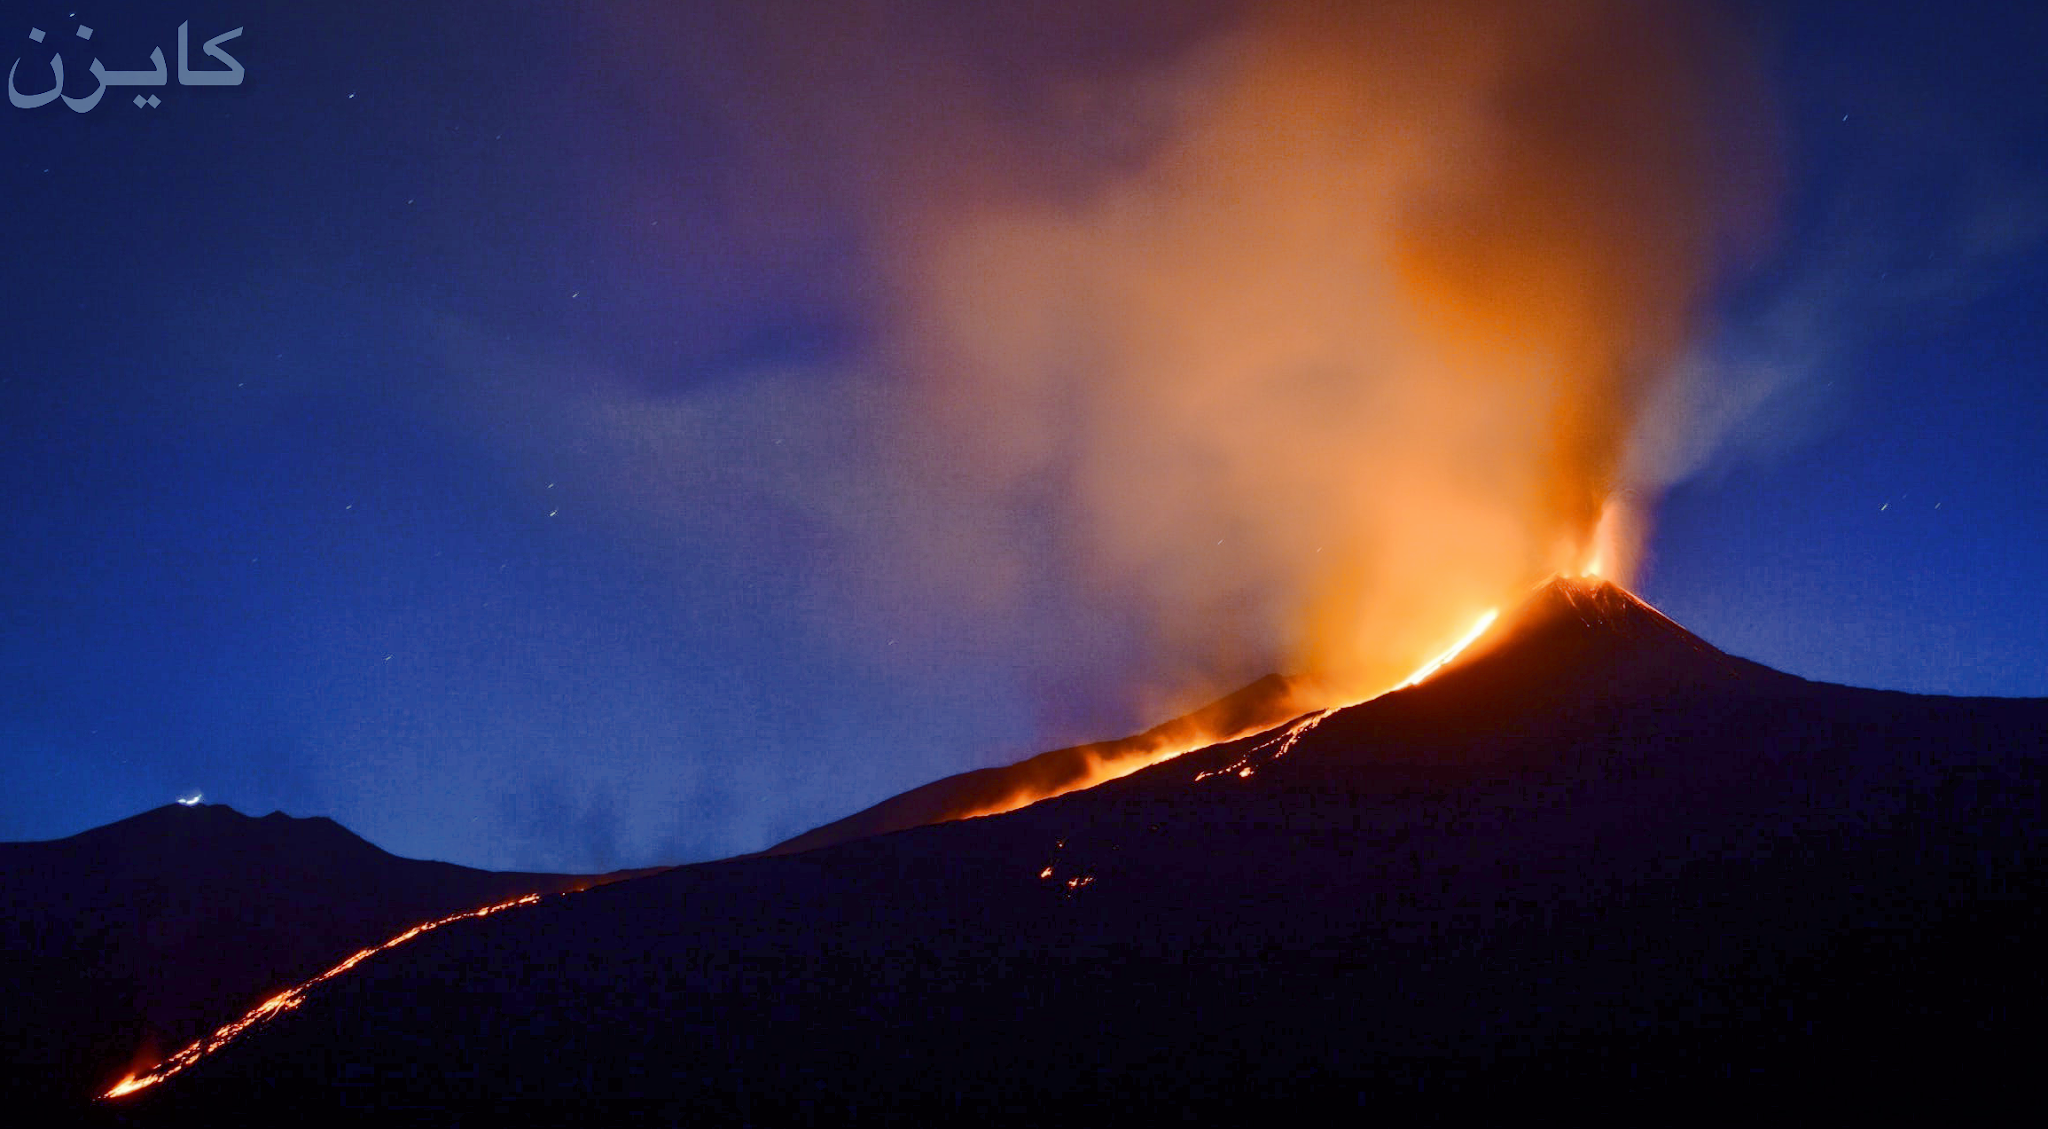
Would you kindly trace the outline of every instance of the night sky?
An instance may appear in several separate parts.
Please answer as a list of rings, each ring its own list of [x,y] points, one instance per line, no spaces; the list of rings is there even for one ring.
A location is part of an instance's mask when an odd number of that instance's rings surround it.
[[[812,135],[902,112],[901,97],[789,64],[772,43],[807,5],[208,3],[10,6],[0,36],[24,93],[47,88],[51,54],[67,59],[67,95],[89,94],[88,59],[137,70],[162,46],[173,75],[153,110],[112,89],[94,110],[0,107],[5,354],[0,361],[0,839],[61,837],[196,792],[251,813],[327,814],[392,852],[489,867],[588,870],[706,859],[758,848],[935,777],[1151,725],[1160,704],[1125,692],[1121,673],[1140,651],[1112,593],[1043,574],[995,599],[961,598],[868,545],[919,525],[874,486],[893,369],[874,329],[876,245],[858,145],[819,156]],[[1692,347],[1717,424],[1657,506],[1637,591],[1718,647],[1809,678],[1927,693],[2048,696],[2048,317],[2048,17],[2009,5],[1806,3],[1744,7],[1776,110],[1783,181],[1770,236],[1729,273]],[[1211,3],[1172,16],[961,16],[944,4],[863,4],[879,40],[970,73],[988,105],[1015,115],[1028,150],[992,158],[1086,181],[1062,162],[1078,138],[1107,147],[1099,163],[1144,158],[1084,107],[1037,131],[1032,109],[1073,74],[1138,68],[1203,40]],[[174,52],[181,19],[198,44],[238,25],[242,86],[181,87]],[[1263,673],[1276,657],[1249,647],[1219,664],[1220,690]],[[1025,524],[983,534],[1058,540]]]

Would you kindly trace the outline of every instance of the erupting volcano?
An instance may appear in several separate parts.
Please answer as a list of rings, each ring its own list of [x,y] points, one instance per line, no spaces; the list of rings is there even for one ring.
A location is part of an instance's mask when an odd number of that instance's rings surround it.
[[[1777,1092],[1919,1077],[1958,1093],[2029,1075],[2048,971],[2048,702],[1895,692],[2048,694],[2048,517],[2047,319],[2037,316],[2048,226],[2036,9],[1715,0],[619,0],[596,4],[265,5],[168,21],[21,13],[10,26],[8,361],[1,366],[0,837],[0,902],[0,1096],[60,1123],[254,1125],[286,1118],[724,1125],[1292,1124],[1422,1094],[1718,1095],[1751,1079]]]
[[[1808,1080],[1903,1067],[1942,1076],[2020,1039],[2042,994],[2035,953],[2048,934],[2031,894],[2048,864],[2048,701],[1919,697],[1812,683],[1721,652],[1609,580],[1557,575],[1478,626],[1414,680],[1355,706],[1311,708],[1261,728],[1258,710],[1289,711],[1288,679],[1268,679],[1160,732],[1256,730],[1003,814],[863,834],[843,820],[834,844],[675,869],[413,936],[323,975],[237,1039],[146,1077],[161,1083],[115,1098],[144,1124],[252,1102],[411,1104],[525,1098],[649,1100],[709,1121],[880,1120],[971,1110],[978,1119],[1137,1116],[1165,1101],[1215,1116],[1479,1081],[1693,1087],[1734,1077]],[[899,816],[934,811],[928,792],[901,797]]]
[[[788,854],[925,824],[1001,813],[1122,777],[1199,749],[1229,743],[1271,731],[1279,734],[1264,743],[1285,750],[1330,712],[1359,702],[1343,700],[1317,678],[1269,675],[1201,709],[1131,737],[1052,751],[1009,766],[983,769],[944,778],[775,845],[767,854]],[[1538,629],[1532,625],[1549,614],[1542,609],[1560,602],[1606,622],[1670,621],[1618,586],[1598,579],[1591,565],[1584,580],[1554,577],[1498,632],[1499,609],[1486,610],[1456,641],[1387,691],[1406,689],[1421,684],[1486,640],[1515,637]],[[1251,766],[1239,763],[1228,770],[1250,776]]]

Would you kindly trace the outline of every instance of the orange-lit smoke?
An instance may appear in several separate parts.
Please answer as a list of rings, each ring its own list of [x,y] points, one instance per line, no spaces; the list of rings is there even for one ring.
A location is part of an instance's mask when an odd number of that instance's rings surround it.
[[[1371,4],[1237,0],[1131,0],[1023,6],[876,0],[825,6],[758,0],[662,37],[640,27],[621,50],[666,52],[660,68],[716,103],[757,170],[740,174],[763,247],[827,213],[856,228],[885,410],[847,413],[888,432],[886,464],[844,475],[905,496],[901,506],[862,504],[862,529],[898,515],[868,572],[935,596],[965,590],[993,606],[1047,574],[1137,614],[1150,634],[1134,688],[1177,710],[1244,679],[1246,661],[1272,661],[1354,699],[1393,687],[1477,616],[1553,572],[1624,574],[1658,484],[1623,481],[1637,414],[1666,381],[1719,267],[1754,240],[1771,185],[1760,92],[1735,29],[1701,6],[1628,0],[1392,0]],[[1595,546],[1604,503],[1627,492],[1635,515]]]
[[[1620,517],[1595,546],[1603,503],[1616,492],[1634,416],[1686,337],[1717,260],[1749,208],[1746,162],[1720,126],[1744,95],[1727,37],[1701,13],[1629,2],[1429,2],[1368,5],[1296,4],[1250,17],[1141,79],[1171,112],[1146,160],[1076,196],[996,192],[938,201],[916,217],[901,328],[928,376],[928,403],[975,486],[992,494],[1048,474],[1063,482],[1087,568],[1145,594],[1168,652],[1199,655],[1250,612],[1297,669],[1366,694],[1393,684],[1475,613],[1552,571],[1579,572],[1592,555],[1615,577],[1626,538]]]
[[[1622,495],[1614,495],[1603,504],[1579,571],[1582,576],[1599,577],[1626,587],[1639,564],[1644,533],[1642,525],[1643,518],[1636,505]]]

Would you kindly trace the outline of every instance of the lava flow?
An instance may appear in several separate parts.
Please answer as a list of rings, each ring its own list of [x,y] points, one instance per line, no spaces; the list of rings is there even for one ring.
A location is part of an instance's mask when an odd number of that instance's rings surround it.
[[[1337,710],[1359,702],[1348,702],[1317,711],[1291,724],[1283,733],[1252,748],[1237,761],[1223,768],[1204,771],[1194,777],[1195,783],[1220,775],[1233,775],[1239,778],[1249,778],[1261,767],[1286,755],[1304,735]],[[1417,685],[1448,664],[1478,640],[1499,618],[1498,608],[1486,611],[1457,642],[1419,668],[1387,693]],[[1252,762],[1261,753],[1277,747],[1277,751],[1257,765]]]
[[[1498,608],[1488,610],[1459,641],[1414,672],[1395,689],[1404,689],[1419,684],[1454,659],[1480,637],[1498,618],[1499,612]]]
[[[374,947],[362,949],[323,973],[266,1000],[238,1019],[219,1028],[211,1035],[198,1040],[145,1072],[130,1073],[101,1096],[102,1100],[122,1097],[166,1080],[232,1041],[253,1026],[299,1006],[312,988],[348,971],[372,956],[405,943],[424,933],[459,920],[484,917],[510,908],[538,903],[540,894],[528,894],[521,897],[450,915],[417,925]]]
[[[1256,746],[1237,761],[1222,769],[1201,772],[1193,779],[1198,783],[1210,777],[1221,775],[1234,775],[1242,779],[1252,777],[1257,767],[1251,761],[1260,753],[1277,746],[1278,750],[1264,763],[1268,763],[1286,755],[1306,732],[1312,729],[1339,707],[1319,711],[1293,723],[1283,733]]]
[[[999,814],[1133,773],[1196,750],[1266,735],[1256,747],[1230,767],[1201,773],[1199,780],[1228,773],[1243,779],[1293,747],[1297,740],[1332,710],[1354,705],[1369,698],[1419,683],[1452,661],[1488,633],[1498,615],[1490,610],[1450,647],[1397,683],[1365,684],[1354,690],[1316,675],[1289,677],[1269,675],[1199,709],[1129,738],[1055,750],[1007,766],[973,770],[927,784],[771,847],[769,854],[789,854],[929,824]],[[1400,667],[1383,668],[1379,677],[1390,678]]]

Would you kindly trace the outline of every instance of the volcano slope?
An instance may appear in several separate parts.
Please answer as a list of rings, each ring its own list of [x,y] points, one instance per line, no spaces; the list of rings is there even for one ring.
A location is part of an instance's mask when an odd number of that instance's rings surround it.
[[[228,806],[172,804],[61,840],[0,844],[0,1024],[0,1093],[80,1108],[128,1070],[190,1043],[278,990],[421,920],[522,894],[581,888],[601,879],[574,875],[499,873],[392,856],[326,818],[249,817]]]
[[[1009,765],[984,768],[949,776],[893,797],[847,817],[800,834],[762,852],[771,855],[792,854],[928,824],[1013,809],[1033,800],[1081,789],[1097,779],[1126,775],[1155,761],[1203,746],[1253,735],[1303,715],[1323,696],[1316,687],[1279,675],[1268,675],[1191,713],[1123,739],[1057,749]]]
[[[1421,685],[1000,816],[938,824],[804,853],[690,866],[441,930],[327,985],[316,999],[119,1108],[140,1122],[180,1121],[259,1101],[412,1108],[427,1119],[459,1119],[465,1103],[557,1098],[526,1112],[571,1117],[590,1099],[638,1098],[705,1122],[853,1121],[927,1115],[1011,1123],[1192,1115],[1205,1120],[1450,1088],[1553,1085],[1722,1093],[1731,1081],[1814,1088],[1890,1070],[1923,1081],[1982,1081],[2028,1046],[2043,986],[2039,967],[2048,701],[1921,697],[1813,684],[1722,654],[1611,585],[1557,580],[1499,623],[1480,647]]]

